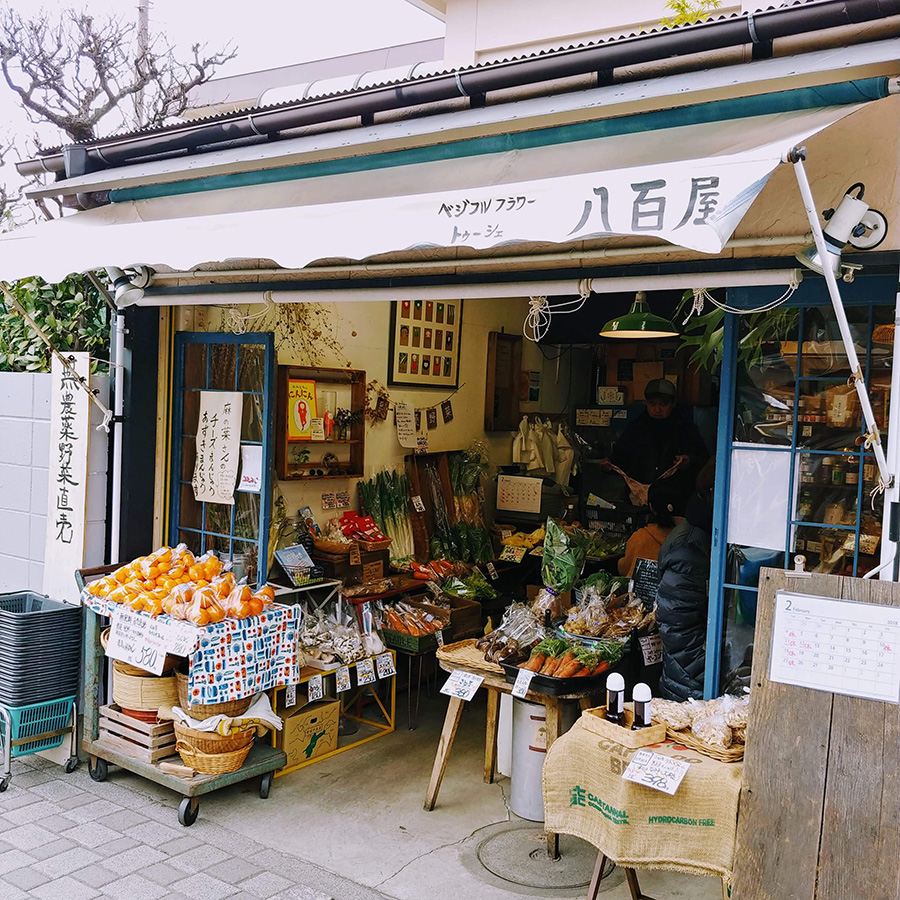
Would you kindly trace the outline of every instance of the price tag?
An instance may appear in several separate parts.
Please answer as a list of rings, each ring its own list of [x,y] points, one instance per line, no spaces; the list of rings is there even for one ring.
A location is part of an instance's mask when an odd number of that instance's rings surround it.
[[[425,513],[425,506],[423,501],[420,495],[413,495],[412,500],[413,506],[416,511],[420,513]]]
[[[438,629],[435,633],[436,641],[439,648],[444,646],[444,638],[442,629]]]
[[[323,675],[315,675],[310,678],[308,682],[308,698],[310,702],[313,702],[322,699],[324,695],[323,680]]]
[[[105,653],[108,657],[126,662],[157,675],[162,675],[166,654],[184,657],[192,653],[200,637],[200,630],[186,623],[153,618],[120,608],[113,613],[110,639]]]
[[[499,558],[503,561],[509,561],[517,563],[521,563],[528,549],[524,547],[512,547],[508,546],[504,547]]]
[[[350,548],[349,561],[350,565],[358,566],[362,564],[360,547],[358,543],[353,542]]]
[[[396,670],[394,664],[392,653],[387,652],[379,655],[375,658],[377,673],[377,677],[380,679],[390,678],[396,674]]]
[[[662,640],[660,634],[654,634],[639,638],[640,645],[643,657],[644,666],[648,666],[660,663],[662,660]]]
[[[499,576],[493,562],[488,562],[486,565],[487,570],[491,580],[497,580]]]
[[[336,691],[339,693],[349,691],[351,688],[350,672],[348,666],[342,666],[335,671],[336,685]]]
[[[532,679],[536,673],[529,670],[520,668],[514,685],[511,693],[516,698],[524,699],[529,690]]]
[[[461,670],[454,670],[441,689],[441,693],[467,701],[471,700],[483,682],[483,676]]]
[[[622,778],[638,784],[642,784],[670,795],[675,794],[690,766],[688,762],[644,750],[638,750],[628,766],[622,774]]]
[[[291,707],[295,705],[297,701],[297,684],[292,684],[285,687],[285,703],[286,707]]]
[[[363,685],[374,683],[376,679],[375,667],[371,658],[366,658],[356,662],[357,676],[358,684]]]

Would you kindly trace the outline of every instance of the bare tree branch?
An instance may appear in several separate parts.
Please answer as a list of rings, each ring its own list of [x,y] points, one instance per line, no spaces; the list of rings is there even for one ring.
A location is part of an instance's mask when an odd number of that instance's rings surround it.
[[[157,126],[185,111],[190,91],[209,80],[220,66],[236,56],[236,49],[230,46],[210,54],[198,43],[192,49],[192,59],[179,61],[172,47],[159,35],[143,53],[137,45],[137,26],[116,17],[96,17],[83,10],[65,9],[52,21],[43,11],[27,19],[5,2],[0,7],[0,71],[6,84],[16,94],[33,122],[48,121],[63,131],[70,141],[87,141],[98,137],[101,122],[110,134],[133,127],[126,100],[142,96],[145,125]]]

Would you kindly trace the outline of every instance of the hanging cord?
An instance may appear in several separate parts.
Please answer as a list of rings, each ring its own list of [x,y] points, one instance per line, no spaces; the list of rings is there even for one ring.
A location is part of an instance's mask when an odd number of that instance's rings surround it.
[[[0,282],[0,289],[8,303],[22,316],[35,332],[51,353],[75,379],[77,384],[85,391],[90,399],[103,414],[103,421],[96,428],[107,433],[114,413],[99,400],[94,389],[90,388],[88,380],[80,375],[68,359],[54,347],[47,335],[10,292],[5,282]]]
[[[578,284],[579,299],[560,302],[551,306],[546,296],[529,297],[529,309],[523,327],[523,334],[525,338],[537,344],[547,335],[553,314],[560,315],[575,313],[582,309],[586,301],[591,294],[591,279],[581,279]]]
[[[232,333],[239,335],[247,334],[248,323],[262,318],[269,314],[274,304],[271,291],[265,291],[263,295],[264,309],[258,313],[244,315],[240,313],[237,307],[233,305],[226,308]]]
[[[706,288],[693,288],[693,302],[687,316],[681,324],[686,325],[692,316],[702,314],[705,301],[708,301],[717,308],[726,312],[738,315],[748,315],[770,311],[790,299],[799,287],[799,277],[794,273],[788,287],[782,295],[775,300],[756,308],[740,308],[721,303],[712,296]]]

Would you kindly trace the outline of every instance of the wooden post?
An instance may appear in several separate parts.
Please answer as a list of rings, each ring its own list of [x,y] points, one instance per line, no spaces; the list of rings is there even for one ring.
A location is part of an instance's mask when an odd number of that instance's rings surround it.
[[[487,688],[487,715],[486,738],[484,772],[484,782],[488,784],[493,783],[496,770],[497,754],[497,737],[499,721],[500,699],[500,692],[492,688]]]
[[[555,697],[547,696],[544,701],[545,711],[546,741],[546,748],[548,752],[561,733],[562,729],[562,711],[559,699]],[[548,831],[546,833],[548,854],[552,860],[559,858],[559,835]]]
[[[451,697],[449,703],[435,758],[424,805],[425,811],[433,811],[447,764],[465,701],[455,697]]]

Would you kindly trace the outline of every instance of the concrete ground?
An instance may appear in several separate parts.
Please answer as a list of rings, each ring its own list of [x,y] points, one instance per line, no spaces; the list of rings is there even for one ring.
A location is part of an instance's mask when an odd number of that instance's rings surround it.
[[[176,795],[112,766],[107,783],[91,782],[84,765],[71,775],[36,755],[16,761],[11,786],[0,798],[0,896],[5,900],[90,900],[95,897],[122,900],[210,900],[255,898],[285,900],[424,900],[506,900],[521,895],[559,900],[585,896],[585,887],[537,889],[517,886],[484,870],[477,853],[487,835],[524,828],[513,836],[545,884],[583,884],[589,877],[595,851],[564,838],[567,866],[541,857],[540,831],[512,815],[507,806],[509,780],[486,786],[482,780],[485,713],[477,698],[464,713],[436,808],[425,813],[422,803],[447,702],[423,700],[418,731],[406,731],[405,709],[399,712],[398,732],[276,780],[268,800],[260,801],[256,780],[202,797],[198,820],[190,829],[178,825]],[[642,888],[658,900],[721,900],[721,887],[717,880],[646,871],[640,875]],[[630,895],[618,871],[603,886],[603,898],[626,900]]]

